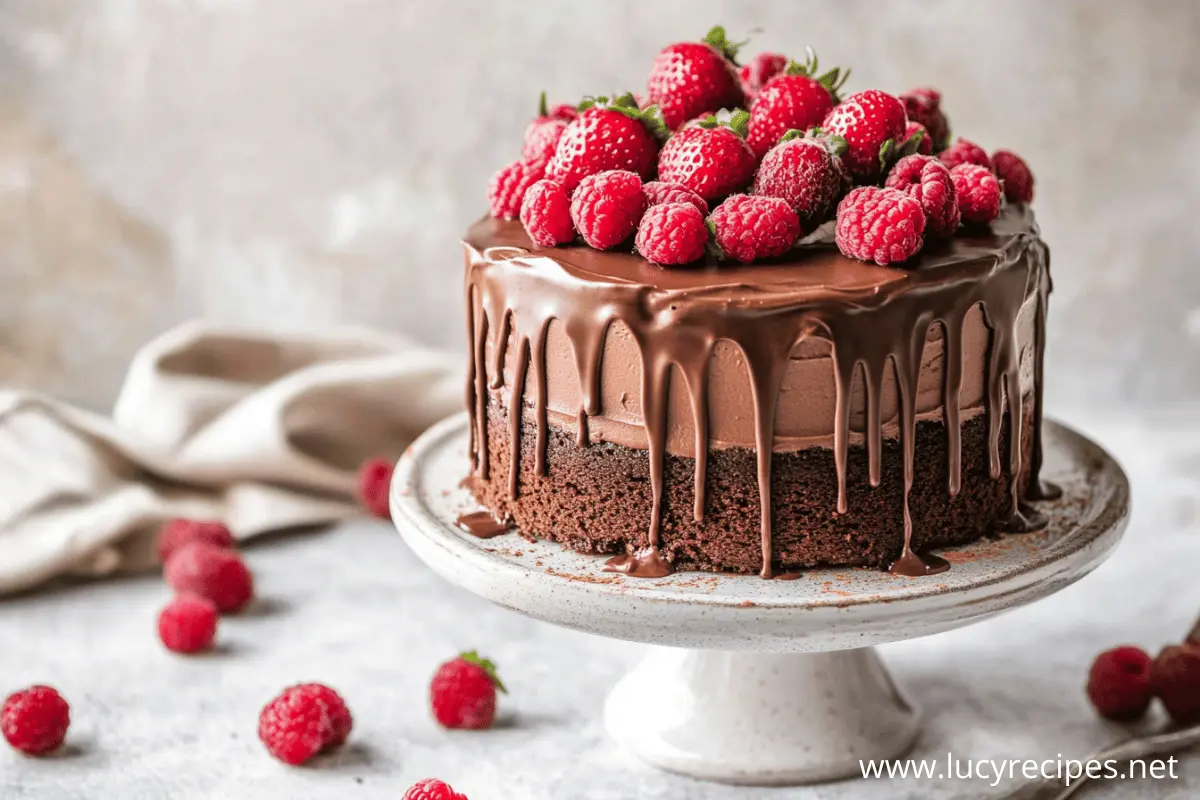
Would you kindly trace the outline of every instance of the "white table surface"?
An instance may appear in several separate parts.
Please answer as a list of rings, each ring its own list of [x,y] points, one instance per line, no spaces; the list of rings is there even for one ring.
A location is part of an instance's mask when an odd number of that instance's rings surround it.
[[[362,520],[330,530],[284,536],[251,544],[245,551],[257,578],[259,600],[247,614],[222,621],[219,651],[196,659],[172,656],[158,643],[153,622],[169,591],[153,575],[61,588],[0,602],[0,692],[38,681],[56,685],[71,703],[74,722],[63,754],[37,761],[0,748],[0,798],[95,800],[394,798],[419,777],[440,776],[473,800],[616,800],[620,798],[810,798],[814,800],[999,798],[1015,785],[973,781],[857,781],[795,789],[739,789],[676,778],[642,765],[608,741],[599,718],[604,695],[641,651],[638,646],[553,628],[495,607],[438,579],[414,557],[387,523]],[[1164,412],[1142,423],[1077,413],[1059,415],[1109,447],[1133,479],[1134,517],[1123,545],[1096,573],[1052,598],[963,630],[881,648],[895,675],[928,713],[916,756],[1003,759],[1078,757],[1121,736],[1120,728],[1097,721],[1081,689],[1092,657],[1101,649],[1127,641],[1154,650],[1186,633],[1200,609],[1200,430],[1183,412]],[[269,759],[255,735],[258,711],[283,685],[306,680],[326,681],[345,695],[356,717],[350,745],[302,770]],[[441,659],[475,647],[496,660],[511,694],[502,698],[500,725],[490,732],[445,732],[432,723],[427,708],[427,680]],[[1082,798],[1191,798],[1200,795],[1200,753],[1184,760],[1178,781],[1107,783],[1085,790]]]

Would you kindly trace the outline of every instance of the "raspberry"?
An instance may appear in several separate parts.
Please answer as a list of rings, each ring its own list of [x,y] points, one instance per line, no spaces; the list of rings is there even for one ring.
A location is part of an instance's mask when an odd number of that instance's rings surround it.
[[[609,170],[585,177],[572,196],[570,210],[575,227],[587,243],[597,249],[609,249],[625,241],[634,233],[647,206],[641,179],[636,173],[624,170]]]
[[[1200,645],[1190,644],[1165,647],[1154,661],[1150,673],[1150,682],[1171,718],[1180,725],[1189,725],[1200,721]]]
[[[847,176],[837,155],[837,146],[823,139],[805,137],[797,130],[786,132],[778,143],[767,152],[763,158],[754,181],[754,194],[782,198],[798,213],[803,231],[812,230],[830,216],[847,181]]]
[[[64,741],[70,722],[69,705],[54,688],[42,685],[36,685],[9,695],[0,711],[0,731],[11,746],[29,755],[42,755],[57,749]]]
[[[184,594],[176,597],[160,612],[157,624],[159,637],[165,646],[173,652],[188,654],[199,652],[210,647],[215,637],[218,621],[218,609],[210,600],[196,595]]]
[[[992,156],[992,161],[995,171],[1003,186],[1005,195],[1009,201],[1027,203],[1032,202],[1034,194],[1034,178],[1026,162],[1013,152],[1005,150],[997,150]]]
[[[332,688],[319,683],[307,683],[291,687],[288,691],[305,695],[325,705],[329,720],[329,729],[325,732],[322,750],[335,748],[342,745],[347,739],[353,727],[353,718],[342,696]]]
[[[360,466],[357,478],[357,496],[363,506],[374,515],[383,519],[390,519],[389,496],[394,467],[391,462],[377,458],[367,460]]]
[[[992,162],[986,151],[978,145],[963,138],[959,139],[940,154],[939,158],[950,168],[963,164],[974,164],[992,171],[993,167]]]
[[[679,265],[698,260],[704,256],[709,233],[703,215],[695,206],[685,202],[654,205],[647,210],[640,223],[635,242],[636,250],[651,262],[663,265]]]
[[[521,207],[520,218],[525,229],[533,242],[544,247],[551,247],[572,241],[574,234],[570,213],[570,202],[566,192],[562,185],[549,179],[542,179],[531,186],[526,194]]]
[[[643,191],[650,206],[667,203],[683,202],[692,204],[704,215],[708,215],[709,209],[707,202],[697,193],[680,184],[662,181],[651,181],[643,184]]]
[[[903,143],[907,145],[914,136],[920,136],[915,152],[919,154],[926,155],[932,154],[934,145],[933,140],[925,126],[917,122],[909,121],[903,137]]]
[[[531,185],[542,178],[545,170],[545,165],[520,161],[515,161],[504,167],[494,174],[489,184],[488,197],[492,216],[504,219],[513,219],[518,217],[524,194]]]
[[[904,104],[908,120],[922,125],[928,131],[933,151],[940,152],[946,148],[949,143],[950,132],[948,120],[940,107],[941,95],[937,90],[930,88],[916,88],[899,95]],[[922,148],[921,153],[927,152]]]
[[[253,582],[251,573],[237,554],[203,543],[194,543],[185,546],[175,553],[167,563],[163,573],[168,584],[181,593],[192,593],[208,599],[223,613],[231,613],[241,610],[253,597]]]
[[[525,132],[522,153],[522,160],[530,164],[541,165],[544,169],[556,151],[558,143],[567,127],[568,120],[546,117],[541,117],[530,123]]]
[[[213,520],[199,520],[176,518],[169,521],[163,525],[158,536],[158,555],[161,563],[165,563],[175,551],[186,544],[198,541],[208,543],[221,548],[232,549],[236,547],[236,542],[228,527],[221,522]]]
[[[495,665],[490,661],[479,656],[474,650],[442,664],[433,677],[430,688],[431,707],[436,720],[446,728],[485,729],[491,726],[495,715],[496,691],[507,692],[497,676]]]
[[[709,216],[709,224],[717,244],[726,255],[745,263],[764,258],[781,255],[791,248],[799,236],[801,229],[799,217],[786,201],[773,197],[740,194],[730,196]]]
[[[448,785],[438,779],[427,779],[418,782],[409,788],[400,800],[469,800],[466,796],[456,792]]]
[[[885,183],[886,187],[901,190],[919,202],[926,216],[926,234],[932,237],[948,237],[953,235],[962,220],[953,181],[945,165],[933,157],[918,154],[905,157],[894,166]]]
[[[1104,652],[1097,656],[1090,670],[1087,685],[1087,693],[1096,710],[1106,718],[1125,721],[1137,719],[1145,713],[1152,699],[1151,669],[1152,663],[1149,655],[1139,648],[1130,646],[1122,646]]]
[[[843,254],[849,257],[884,265],[905,261],[921,249],[926,221],[925,214],[918,201],[897,189],[870,187],[861,187],[850,192],[841,202],[837,210],[836,243]]]
[[[753,57],[750,61],[739,69],[739,79],[747,101],[752,103],[759,90],[774,76],[784,71],[788,66],[790,60],[786,55],[770,52],[762,52]]]
[[[297,686],[286,689],[263,708],[259,718],[258,735],[272,756],[290,765],[301,765],[323,749],[328,738],[332,733],[332,724],[326,703],[314,694]]]
[[[987,224],[999,215],[1002,195],[998,180],[990,170],[974,164],[961,164],[951,169],[950,174],[954,184],[961,214],[963,221]]]

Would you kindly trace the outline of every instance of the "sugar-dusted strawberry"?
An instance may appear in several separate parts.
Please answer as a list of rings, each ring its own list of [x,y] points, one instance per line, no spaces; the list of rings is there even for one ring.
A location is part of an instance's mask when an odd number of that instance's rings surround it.
[[[843,254],[851,258],[883,265],[905,261],[919,251],[924,243],[925,215],[918,201],[899,190],[869,186],[852,190],[840,203],[837,211],[836,244]]]
[[[817,77],[818,59],[810,48],[807,59],[803,64],[792,61],[783,72],[771,78],[760,90],[751,109],[747,141],[759,159],[790,129],[806,130],[821,123],[837,101],[837,92],[849,74],[836,67]]]
[[[663,181],[651,181],[643,184],[643,191],[650,206],[668,203],[684,202],[694,206],[704,215],[708,215],[709,207],[705,200],[692,190],[680,184]]]
[[[532,163],[546,165],[554,154],[559,140],[568,123],[578,116],[578,110],[573,106],[566,104],[560,104],[548,109],[546,93],[542,92],[540,96],[538,116],[528,125],[525,132],[522,153],[522,160]]]
[[[703,41],[675,43],[662,49],[655,58],[647,82],[647,101],[660,107],[667,126],[673,130],[687,121],[701,115],[744,105],[744,98],[734,60],[739,46],[727,40],[724,28],[717,26],[710,30]]]
[[[542,178],[544,170],[543,165],[518,160],[502,168],[493,175],[489,184],[488,194],[491,216],[503,219],[513,219],[518,217],[525,192],[534,183]]]
[[[926,235],[930,237],[948,237],[954,234],[961,222],[961,215],[954,184],[949,171],[943,163],[931,156],[915,154],[902,158],[891,170],[885,182],[885,186],[903,191],[918,201],[926,215]]]
[[[544,247],[550,247],[569,242],[574,238],[574,229],[570,213],[570,200],[561,185],[548,179],[544,179],[535,183],[526,193],[521,207],[520,218],[523,226],[533,242]]]
[[[739,109],[732,114],[727,121],[722,121],[716,116],[711,116],[679,129],[663,146],[658,158],[658,175],[660,180],[679,184],[695,192],[707,201],[717,200],[750,185],[758,161],[744,138],[749,114]]]
[[[870,89],[850,96],[828,113],[821,127],[827,132],[841,136],[847,141],[848,147],[843,160],[852,176],[860,182],[874,182],[895,158],[897,145],[904,140],[907,124],[904,106],[897,98],[878,89]]]
[[[939,158],[951,169],[961,164],[974,164],[995,171],[991,159],[985,150],[980,146],[961,137],[939,154]]]
[[[636,173],[624,170],[610,170],[585,177],[571,198],[570,213],[575,228],[589,245],[598,249],[608,249],[616,246],[629,238],[637,228],[647,205],[642,182]]]
[[[602,97],[585,100],[578,117],[567,125],[545,170],[545,176],[560,183],[570,195],[584,178],[603,171],[616,169],[633,171],[645,179],[652,174],[661,139],[668,135],[657,108],[639,109],[633,95],[628,93],[612,100]]]
[[[912,154],[931,155],[933,151],[933,141],[925,127],[920,123],[909,120],[901,145],[900,150],[908,155]]]
[[[758,54],[749,62],[741,67],[738,74],[742,89],[748,103],[752,105],[759,90],[773,77],[786,69],[790,61],[788,57],[782,54],[770,52],[764,52]]]
[[[705,255],[709,232],[706,226],[704,214],[694,205],[686,202],[671,202],[651,206],[642,217],[635,240],[636,250],[650,262],[662,265],[682,265],[698,260]]]
[[[998,178],[1001,180],[1006,198],[1011,201],[1026,203],[1032,202],[1034,194],[1034,178],[1031,171],[1025,161],[1015,153],[1005,150],[996,150],[991,157],[993,166]]]
[[[799,217],[786,201],[773,197],[738,194],[729,197],[709,216],[708,225],[721,254],[745,263],[781,255],[789,250],[800,236],[801,230]]]
[[[991,171],[979,165],[963,163],[951,169],[950,174],[954,184],[962,218],[965,222],[985,224],[995,219],[1000,213],[1002,194],[998,180]]]
[[[782,198],[798,213],[803,231],[808,232],[830,217],[848,182],[848,177],[841,162],[840,155],[846,148],[845,140],[835,136],[805,135],[798,129],[787,131],[762,159],[754,181],[754,194]]]
[[[941,152],[949,145],[950,135],[949,123],[940,106],[941,94],[936,89],[921,87],[907,91],[899,96],[904,104],[908,120],[924,126],[930,136],[933,152]]]

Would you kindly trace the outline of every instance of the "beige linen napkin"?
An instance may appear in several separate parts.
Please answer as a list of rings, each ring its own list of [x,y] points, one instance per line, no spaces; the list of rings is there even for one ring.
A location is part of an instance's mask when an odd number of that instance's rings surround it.
[[[111,419],[27,391],[0,391],[0,594],[27,589],[61,574],[99,575],[153,565],[155,529],[167,518],[178,516],[222,519],[240,540],[267,531],[334,521],[361,513],[354,499],[355,472],[362,461],[375,455],[394,460],[423,429],[462,406],[462,379],[457,358],[386,334],[355,329],[282,334],[191,322],[149,343],[134,357]]]

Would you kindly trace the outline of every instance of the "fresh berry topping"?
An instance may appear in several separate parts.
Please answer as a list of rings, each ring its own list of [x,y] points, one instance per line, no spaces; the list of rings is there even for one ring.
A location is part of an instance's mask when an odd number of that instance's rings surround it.
[[[1169,715],[1179,725],[1189,725],[1200,722],[1200,646],[1189,643],[1177,646],[1170,646],[1163,649],[1153,663],[1151,678],[1153,689],[1162,702]]]
[[[168,521],[161,529],[158,536],[158,554],[160,562],[165,563],[175,551],[187,544],[194,542],[204,542],[221,548],[232,549],[236,547],[236,542],[228,527],[219,521],[176,518]]]
[[[921,123],[910,121],[907,126],[900,149],[907,154],[914,154],[931,155],[933,151],[933,142],[926,128]]]
[[[680,184],[658,181],[651,181],[643,184],[643,190],[650,206],[667,203],[685,202],[694,205],[703,215],[707,215],[709,210],[707,202],[695,192]]]
[[[192,593],[208,599],[223,613],[231,613],[241,610],[253,597],[253,582],[251,574],[239,556],[233,552],[202,543],[193,543],[180,548],[168,561],[164,570],[164,576],[168,584],[181,593]]]
[[[661,108],[665,124],[673,130],[686,121],[701,115],[744,105],[744,97],[733,60],[736,56],[738,45],[728,42],[724,28],[718,26],[711,29],[702,42],[686,42],[669,45],[659,52],[652,65],[647,84],[647,100]]]
[[[173,599],[159,614],[157,624],[159,638],[168,649],[177,653],[190,654],[202,651],[210,647],[215,637],[219,614],[216,605],[206,598],[191,594],[181,594]]]
[[[967,222],[986,224],[995,219],[1000,213],[1002,194],[997,177],[987,168],[973,164],[960,164],[949,171],[954,184],[962,219]]]
[[[540,93],[538,109],[538,115],[537,119],[554,119],[569,122],[575,119],[579,113],[579,108],[575,105],[564,103],[549,107],[548,106],[546,91]]]
[[[755,157],[744,138],[745,128],[749,115],[743,110],[733,112],[728,121],[721,121],[714,115],[680,129],[664,145],[658,159],[658,171],[660,180],[679,184],[695,192],[708,202],[720,199],[749,185],[753,177],[757,162]]]
[[[830,111],[821,126],[827,132],[841,136],[847,141],[848,147],[843,159],[852,176],[860,181],[875,181],[894,159],[897,144],[904,139],[907,123],[903,104],[897,98],[880,90],[870,89],[850,96]]]
[[[562,185],[549,179],[544,179],[534,184],[527,191],[521,207],[520,218],[525,230],[535,244],[545,247],[551,247],[571,241],[575,235],[570,213],[570,201],[566,192]]]
[[[1006,150],[997,150],[992,156],[992,161],[995,172],[1002,183],[1006,198],[1013,202],[1031,203],[1034,195],[1034,178],[1026,162],[1016,154]]]
[[[921,250],[926,222],[924,211],[915,199],[896,189],[872,187],[861,187],[850,192],[840,203],[837,210],[836,243],[843,254],[849,257],[884,265],[905,261]]]
[[[769,52],[758,53],[749,63],[739,68],[739,78],[741,87],[748,103],[753,103],[758,92],[771,78],[785,70],[791,60],[786,55]]]
[[[993,164],[986,151],[978,145],[966,139],[960,138],[939,154],[939,158],[951,169],[961,164],[973,164],[984,167],[989,170],[993,170]]]
[[[708,225],[717,246],[724,255],[745,263],[781,255],[791,249],[801,232],[800,218],[788,203],[780,198],[740,194],[731,196],[713,211],[708,220]]]
[[[513,219],[518,216],[525,191],[535,182],[543,177],[545,167],[540,164],[515,161],[496,172],[489,183],[488,196],[492,216],[503,219]]]
[[[316,693],[294,686],[285,690],[265,706],[260,714],[258,729],[258,736],[272,756],[290,765],[299,765],[305,763],[323,749],[332,733],[332,723],[327,704]]]
[[[306,683],[292,687],[285,691],[304,695],[324,705],[328,715],[329,725],[324,734],[322,750],[327,750],[341,746],[347,739],[353,727],[353,718],[342,696],[332,688],[320,683]]]
[[[494,720],[496,703],[496,691],[506,692],[496,673],[495,665],[490,661],[479,656],[474,650],[442,664],[433,677],[430,688],[431,703],[434,716],[439,723],[448,728],[479,729],[489,728]]]
[[[1127,721],[1139,718],[1146,712],[1152,699],[1153,692],[1151,679],[1152,661],[1149,655],[1139,648],[1130,646],[1122,646],[1101,653],[1095,660],[1090,670],[1086,690],[1091,701],[1098,713],[1107,718]]]
[[[940,107],[941,93],[931,88],[916,88],[899,95],[904,104],[908,120],[923,125],[928,132],[934,152],[940,152],[948,146],[950,135],[949,122]]]
[[[781,198],[798,213],[803,231],[810,231],[830,217],[848,179],[838,153],[845,151],[845,142],[837,138],[826,139],[802,135],[799,130],[790,130],[763,157],[755,178],[753,190],[755,194]]]
[[[0,731],[9,744],[16,749],[30,755],[42,755],[57,749],[64,741],[70,722],[69,705],[54,688],[42,685],[35,685],[10,695],[0,710]]]
[[[427,779],[418,782],[409,788],[400,800],[469,800],[465,795],[455,792],[450,786],[439,780],[433,779]]]
[[[695,205],[685,202],[652,205],[642,217],[635,241],[636,250],[649,261],[663,265],[680,265],[698,260],[704,256],[709,234],[704,215]]]
[[[954,184],[949,171],[944,164],[931,156],[917,154],[904,157],[893,168],[886,179],[885,187],[901,190],[919,202],[926,216],[926,235],[930,237],[951,237],[960,225],[961,217]]]
[[[629,170],[646,179],[652,173],[659,147],[659,138],[667,134],[658,108],[639,109],[633,94],[626,94],[611,101],[604,97],[586,100],[578,117],[570,123],[559,140],[557,148],[547,167],[545,176],[562,184],[570,195],[586,176],[609,170]]]
[[[565,120],[550,118],[540,118],[530,123],[525,132],[522,153],[522,160],[527,163],[545,166],[554,155],[559,141],[568,124]]]
[[[836,103],[838,90],[850,73],[835,68],[816,78],[818,63],[815,53],[810,50],[806,63],[791,62],[784,72],[770,79],[761,89],[751,110],[747,141],[756,156],[760,158],[779,141],[780,137],[791,129],[807,130],[820,124]]]
[[[390,519],[389,494],[394,468],[392,463],[384,459],[374,458],[366,461],[360,466],[357,476],[357,494],[359,501],[366,509],[379,518]]]
[[[584,178],[571,198],[570,215],[576,229],[587,243],[596,249],[609,249],[625,241],[634,233],[647,206],[642,182],[637,174],[624,170],[609,170]]]

